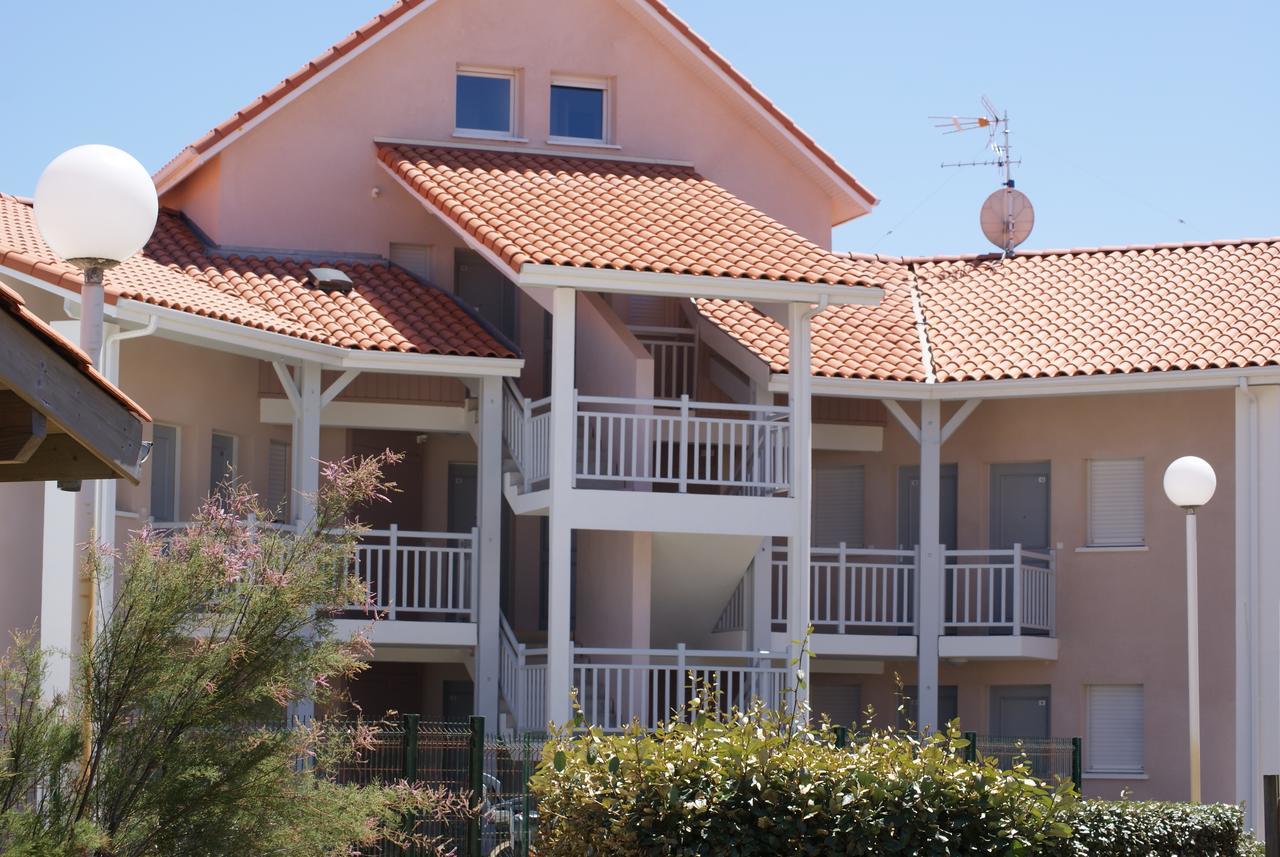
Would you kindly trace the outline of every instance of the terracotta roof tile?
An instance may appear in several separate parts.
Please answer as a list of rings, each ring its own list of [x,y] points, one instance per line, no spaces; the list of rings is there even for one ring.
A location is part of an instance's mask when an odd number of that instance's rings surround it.
[[[264,256],[243,257],[207,247],[178,213],[164,209],[160,215],[155,232],[143,252],[105,273],[108,301],[124,298],[335,346],[355,349],[501,358],[517,357],[514,348],[470,313],[452,295],[418,281],[403,270],[385,263],[328,261],[310,262]],[[57,258],[39,236],[29,203],[0,194],[0,265],[78,292],[83,281],[78,270]],[[317,289],[309,284],[308,268],[320,265],[341,269],[355,284],[347,293]]]
[[[901,258],[850,255],[875,269],[870,275],[887,286],[884,299],[878,307],[847,306],[829,310],[815,318],[813,373],[822,376],[889,380],[950,382],[1280,365],[1280,239],[1245,239],[1239,241],[1029,252],[1005,260],[990,256]],[[767,361],[774,372],[787,371],[785,327],[742,301],[700,301],[701,313]],[[931,361],[926,366],[916,321],[923,321]],[[912,307],[913,296],[920,306],[920,320]]]
[[[819,247],[685,166],[464,148],[378,143],[379,161],[443,217],[453,221],[517,272],[527,263],[842,285],[875,285],[849,258]]]

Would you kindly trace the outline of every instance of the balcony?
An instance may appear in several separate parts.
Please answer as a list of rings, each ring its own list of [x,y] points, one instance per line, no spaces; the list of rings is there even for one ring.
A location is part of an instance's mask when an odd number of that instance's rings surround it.
[[[721,650],[690,650],[682,645],[672,649],[572,648],[571,680],[585,721],[608,731],[620,731],[634,721],[649,730],[685,710],[688,702],[700,689],[711,688],[715,693],[722,709],[745,708],[757,699],[772,705],[780,704],[788,675],[787,657],[779,654]],[[517,730],[542,730],[546,724],[546,648],[528,648],[518,643],[503,620],[500,655],[500,694]]]
[[[367,587],[370,597],[369,603],[348,605],[336,618],[339,629],[346,636],[373,623],[371,637],[374,644],[472,646],[476,641],[476,605],[475,550],[478,534],[475,530],[469,533],[448,533],[405,530],[393,525],[387,530],[365,530],[361,535],[351,569]],[[152,523],[153,530],[166,535],[191,526],[188,522]],[[247,521],[247,526],[292,531],[292,525]]]
[[[574,487],[685,493],[724,493],[766,496],[785,491],[789,484],[790,410],[785,407],[693,402],[686,395],[678,399],[638,399],[574,394]],[[545,488],[550,477],[551,399],[520,399],[509,386],[504,405],[504,441],[516,473],[519,493],[528,493]]]
[[[1014,547],[1008,550],[949,550],[944,553],[943,626],[939,653],[950,658],[1056,658],[1054,556]],[[918,632],[918,551],[839,547],[816,548],[812,551],[810,616],[814,631],[813,649],[819,654],[873,657],[912,657],[916,654],[915,636]],[[771,619],[775,635],[787,629],[787,557],[785,549],[775,549],[772,562],[771,591]]]

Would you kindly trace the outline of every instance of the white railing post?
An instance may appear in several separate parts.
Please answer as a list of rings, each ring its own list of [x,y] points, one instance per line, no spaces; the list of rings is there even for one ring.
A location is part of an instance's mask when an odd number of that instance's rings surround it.
[[[680,400],[680,424],[679,453],[679,493],[687,493],[688,479],[688,460],[689,456],[688,441],[689,407],[689,401],[688,394],[683,394]]]
[[[835,608],[839,624],[839,632],[843,634],[847,632],[848,621],[853,618],[852,614],[856,614],[856,610],[847,609],[849,589],[849,582],[852,582],[854,595],[856,599],[857,587],[856,577],[848,566],[847,543],[842,540],[839,545],[837,566],[838,572],[837,590],[838,602]]]
[[[522,487],[525,491],[530,490],[532,481],[529,473],[534,454],[532,436],[532,403],[530,398],[524,397],[522,405],[523,418],[520,428],[520,450],[517,456],[517,463],[521,469]]]
[[[1049,575],[1047,596],[1049,614],[1048,618],[1049,630],[1049,636],[1052,638],[1056,637],[1056,549],[1049,549]]]
[[[398,605],[398,524],[392,523],[389,529],[388,590],[387,602],[388,606],[388,619],[396,620],[396,609]]]
[[[1013,636],[1020,636],[1022,632],[1023,605],[1022,600],[1022,544],[1014,544],[1013,549],[1013,583],[1012,588],[1013,596]]]
[[[476,561],[479,549],[479,525],[471,529],[469,548],[465,555],[465,565],[462,583],[467,597],[468,611],[472,621],[477,621],[479,609],[479,569]]]
[[[677,709],[678,715],[683,721],[685,714],[685,709],[687,700],[685,683],[686,677],[686,644],[682,642],[677,645],[677,694],[678,704]]]
[[[586,439],[580,425],[582,417],[579,402],[579,390],[575,387],[572,392],[571,411],[571,418],[572,434],[571,443],[572,455],[570,477],[570,485],[575,488],[579,470],[583,464],[582,456],[586,453],[585,447]]]

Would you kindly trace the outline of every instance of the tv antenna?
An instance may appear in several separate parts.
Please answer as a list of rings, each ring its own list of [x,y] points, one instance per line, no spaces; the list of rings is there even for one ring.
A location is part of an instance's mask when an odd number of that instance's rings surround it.
[[[942,163],[942,168],[957,167],[994,166],[1003,174],[1003,185],[987,198],[981,209],[980,222],[984,235],[1008,257],[1012,255],[1014,248],[1026,240],[1034,226],[1034,210],[1028,197],[1016,189],[1012,174],[1012,165],[1020,165],[1021,161],[1012,159],[1008,114],[1000,112],[987,97],[983,95],[982,100],[985,115],[969,117],[953,116],[930,116],[935,120],[941,120],[934,126],[943,130],[946,135],[977,129],[988,129],[988,147],[995,155],[994,160]]]

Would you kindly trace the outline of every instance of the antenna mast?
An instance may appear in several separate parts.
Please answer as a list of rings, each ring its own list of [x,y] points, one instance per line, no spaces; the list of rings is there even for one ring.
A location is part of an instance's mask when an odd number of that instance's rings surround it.
[[[1011,167],[1022,162],[1012,159],[1008,112],[1001,113],[987,97],[983,95],[982,103],[987,115],[972,117],[948,116],[932,116],[928,118],[940,121],[934,125],[948,135],[975,129],[988,129],[988,146],[995,155],[994,160],[942,163],[941,167],[995,166],[1003,175],[1002,187],[991,195],[982,208],[981,221],[984,233],[1007,257],[1013,255],[1013,249],[1028,237],[1034,222],[1034,213],[1028,198],[1016,189]]]

